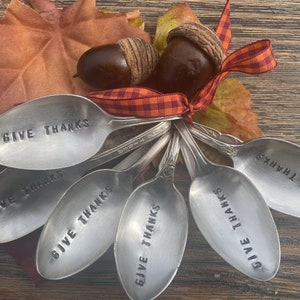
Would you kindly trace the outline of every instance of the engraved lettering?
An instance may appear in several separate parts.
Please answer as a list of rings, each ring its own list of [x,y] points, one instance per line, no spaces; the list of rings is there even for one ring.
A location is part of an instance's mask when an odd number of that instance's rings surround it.
[[[58,133],[59,132],[58,127],[57,125],[52,125],[52,132],[54,133]]]
[[[151,246],[151,243],[150,243],[143,239],[141,243],[141,245],[144,245],[148,247]]]
[[[82,127],[80,123],[82,121],[79,120],[75,122],[75,125],[76,129],[81,129]]]
[[[96,196],[92,203],[90,203],[88,207],[84,210],[83,210],[81,214],[77,219],[81,224],[85,225],[88,223],[88,219],[98,210],[98,207],[101,207],[108,198],[109,194],[111,194],[113,190],[111,186],[107,185],[104,190],[99,192],[98,196],[97,194]]]
[[[0,208],[4,209],[15,203],[16,203],[16,199],[11,195],[9,196],[5,199],[0,200]]]
[[[213,190],[213,192],[217,197],[220,203],[221,208],[223,208],[226,215],[231,215],[233,216],[228,216],[228,221],[233,224],[232,225],[233,230],[235,230],[239,227],[241,226],[241,225],[237,217],[234,213],[230,206],[226,196],[222,191],[222,190],[220,187]]]
[[[110,185],[106,186],[104,190],[99,193],[94,201],[95,202],[90,203],[87,208],[83,210],[81,214],[77,219],[78,222],[79,220],[79,224],[84,225],[88,224],[88,219],[92,217],[94,213],[96,213],[98,209],[102,204],[103,206],[103,200],[99,201],[100,194],[103,199],[107,199],[108,195],[112,193],[113,189]],[[56,246],[56,249],[52,249],[51,254],[50,252],[51,257],[55,259],[55,260],[59,259],[60,256],[67,251],[68,247],[72,246],[72,240],[76,238],[77,234],[74,230],[69,229],[66,233],[65,235]],[[143,262],[143,260],[140,261]]]
[[[51,256],[55,259],[58,259],[59,258],[59,254],[56,250],[52,250],[51,252]]]
[[[280,172],[283,170],[283,167],[279,165],[278,164],[277,171]]]
[[[150,232],[144,231],[143,237],[147,239],[151,239],[152,234]]]
[[[288,176],[290,173],[290,169],[286,168],[285,168],[283,172],[282,171],[283,174]]]
[[[245,245],[250,243],[250,242],[249,238],[245,238],[247,239],[240,240],[241,245]]]
[[[57,170],[53,172],[55,173],[50,173],[39,179],[31,183],[26,186],[22,187],[21,191],[27,196],[37,191],[41,188],[54,182],[56,182],[64,177],[64,174],[62,170]]]
[[[143,233],[143,237],[141,241],[141,245],[146,247],[147,248],[151,247],[151,241],[153,234],[155,231],[155,226],[157,222],[158,213],[160,209],[160,205],[153,204],[150,209],[148,214],[148,218],[147,221],[145,225],[145,229]],[[146,274],[147,268],[148,258],[144,256],[140,256],[139,259],[136,274],[135,284],[141,287],[143,287],[146,281]]]
[[[66,236],[63,240],[62,238],[62,243],[63,243],[68,246],[70,245],[70,242],[68,238]]]
[[[265,165],[273,169],[274,169],[275,172],[278,172],[286,176],[290,181],[294,181],[295,177],[296,179],[297,174],[290,169],[290,168],[283,166],[277,161],[265,155],[266,154],[258,153],[256,157],[257,160],[262,160],[260,159],[264,158],[263,163]]]
[[[252,248],[250,247],[246,247],[248,248],[244,248],[245,254],[248,254],[251,250],[252,252]]]
[[[243,247],[243,250],[245,254],[247,257],[248,261],[252,261],[254,262],[251,262],[251,266],[255,269],[261,268],[262,267],[262,263],[259,261],[257,256],[254,252],[253,247],[251,247],[251,243],[249,238],[245,238],[245,239],[240,240],[240,244],[246,247]],[[248,255],[249,253],[249,257]],[[256,260],[254,261],[252,260]]]
[[[241,227],[241,223],[236,223],[238,224],[234,224],[232,227],[234,231],[235,230],[239,227]]]
[[[91,212],[87,209],[86,209],[82,212],[85,217],[88,218],[91,216]]]
[[[266,157],[265,156],[264,164],[268,165],[270,161],[270,158]]]
[[[145,229],[143,234],[143,238],[141,242],[141,244],[149,247],[151,246],[151,241],[152,235],[154,231],[154,226],[156,223],[158,211],[160,210],[160,206],[153,204],[152,207],[149,212],[147,223],[145,226]]]
[[[63,131],[67,131],[67,128],[65,124],[62,124],[60,129],[63,133]]]
[[[296,173],[295,173],[290,177],[289,178],[292,182],[296,176]]]
[[[72,123],[68,123],[68,131],[74,132],[72,131],[74,131],[74,127]]]
[[[83,119],[83,127],[87,128],[89,125],[89,123],[88,119]]]
[[[258,261],[257,262],[253,262],[251,265],[254,269],[261,268],[262,267],[262,263]]]
[[[140,256],[139,258],[138,267],[137,269],[135,283],[140,286],[142,287],[145,284],[146,270],[148,259],[148,258]]]
[[[242,227],[242,225],[237,216],[234,212],[230,206],[226,196],[220,187],[217,188],[213,190],[213,192],[217,197],[217,198],[220,203],[221,208],[225,209],[224,210],[225,215],[228,216],[228,220],[231,224],[232,228],[234,231],[241,227]],[[240,240],[240,244],[242,247],[242,249],[247,258],[247,259],[250,263],[251,260],[251,266],[255,269],[260,268],[262,267],[262,263],[258,260],[258,256],[255,254],[249,238],[247,237],[245,238]]]
[[[81,130],[84,128],[88,128],[89,127],[89,123],[88,119],[82,119],[84,120],[79,119],[74,122],[57,124],[48,125],[44,125],[43,127],[46,135],[57,134],[61,132],[72,132],[76,131]]]
[[[9,133],[9,132],[4,133],[2,137],[2,139],[4,143],[12,142],[16,142],[30,139],[34,137],[34,134],[33,129],[26,129],[28,130],[14,131]]]
[[[68,248],[71,244],[71,241],[76,237],[76,233],[73,230],[69,229],[66,234],[61,241],[62,242],[57,244],[57,249],[53,249],[51,252],[51,256],[55,259],[57,260],[60,256],[61,254],[65,253],[66,249],[67,246]]]
[[[82,224],[86,225],[84,224],[87,224],[87,221],[83,218],[82,214],[81,216],[79,216],[77,220],[79,220]]]

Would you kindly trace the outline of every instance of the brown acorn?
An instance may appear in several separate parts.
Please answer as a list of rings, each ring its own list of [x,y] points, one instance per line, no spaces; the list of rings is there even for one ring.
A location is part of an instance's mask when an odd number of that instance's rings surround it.
[[[156,68],[159,58],[158,51],[153,47],[151,43],[139,38],[126,38],[120,40],[114,44],[108,44],[92,48],[85,52],[79,59],[77,65],[77,74],[73,77],[79,77],[86,83],[100,90],[136,85],[140,84],[149,78]]]
[[[204,86],[206,82],[220,71],[222,63],[225,57],[222,44],[215,32],[202,24],[194,23],[186,23],[175,28],[169,32],[167,40],[167,46],[162,54],[157,67],[157,89],[163,92],[180,92],[185,94],[190,99],[200,89]]]

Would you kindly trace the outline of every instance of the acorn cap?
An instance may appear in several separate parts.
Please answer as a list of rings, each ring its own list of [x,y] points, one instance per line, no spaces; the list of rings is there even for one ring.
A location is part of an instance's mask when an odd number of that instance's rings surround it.
[[[201,49],[210,57],[214,64],[218,72],[221,69],[222,63],[225,57],[225,55],[222,44],[219,38],[214,31],[207,27],[201,24],[195,23],[185,23],[170,31],[168,35],[167,41],[169,42],[172,38],[177,37],[183,37],[189,40],[195,44]]]
[[[151,76],[151,75],[155,70],[159,60],[159,55],[158,51],[154,48],[152,44],[142,39],[138,38],[126,38],[118,41],[118,43],[124,53],[125,59],[131,71],[131,85],[136,85],[141,83]]]

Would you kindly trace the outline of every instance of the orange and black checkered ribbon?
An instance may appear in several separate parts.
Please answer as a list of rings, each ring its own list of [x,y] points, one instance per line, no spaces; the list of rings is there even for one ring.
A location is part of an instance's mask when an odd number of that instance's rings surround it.
[[[193,99],[189,102],[186,96],[180,93],[172,93],[164,94],[157,91],[142,87],[131,87],[119,88],[110,90],[93,92],[89,93],[88,97],[110,114],[122,116],[132,116],[144,118],[151,117],[157,117],[183,115],[190,117],[196,112],[207,108],[211,103],[218,85],[229,73],[233,71],[251,74],[258,74],[267,72],[274,69],[277,63],[273,54],[270,40],[265,39],[249,44],[235,51],[226,57],[222,65],[221,71],[213,78],[195,95]],[[227,55],[231,41],[230,16],[230,2],[228,0],[225,6],[216,29],[216,33],[222,42],[225,53]]]

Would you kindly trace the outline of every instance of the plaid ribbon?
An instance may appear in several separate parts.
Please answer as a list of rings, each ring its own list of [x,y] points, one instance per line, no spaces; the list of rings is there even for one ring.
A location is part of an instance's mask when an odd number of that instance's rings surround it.
[[[218,85],[229,73],[233,71],[251,74],[259,74],[267,72],[274,69],[277,63],[273,54],[270,40],[265,39],[247,45],[235,51],[226,57],[222,65],[221,71],[204,86],[193,98],[189,103],[186,96],[180,93],[173,93],[163,94],[157,91],[142,87],[133,87],[119,88],[110,90],[93,92],[89,93],[88,97],[106,111],[111,114],[122,116],[132,116],[144,118],[151,117],[157,117],[181,115],[185,115],[190,118],[195,112],[207,108],[211,103]],[[216,29],[216,33],[222,42],[226,56],[231,42],[230,15],[230,2],[228,0],[223,10]]]

